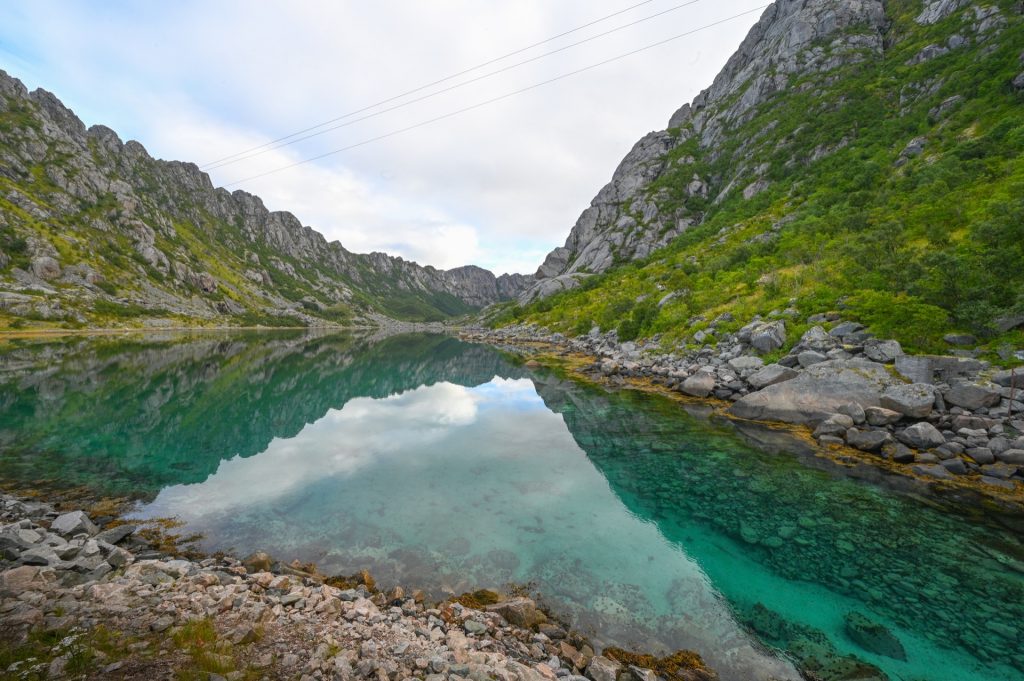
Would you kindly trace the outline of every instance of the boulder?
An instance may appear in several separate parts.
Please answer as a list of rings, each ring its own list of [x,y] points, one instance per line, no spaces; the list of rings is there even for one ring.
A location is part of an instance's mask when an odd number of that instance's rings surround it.
[[[898,422],[903,416],[900,412],[882,407],[865,407],[865,418],[868,424],[874,426],[885,426]]]
[[[900,660],[906,660],[906,652],[899,639],[882,624],[870,620],[865,616],[856,612],[850,612],[844,617],[845,629],[847,636],[865,651],[878,655]]]
[[[853,420],[854,424],[860,425],[866,421],[866,414],[864,409],[861,405],[854,403],[848,403],[838,408],[838,413],[847,415]]]
[[[945,443],[945,439],[941,432],[928,422],[918,422],[897,433],[897,438],[908,446],[923,450],[937,447]]]
[[[890,441],[882,445],[881,451],[883,456],[896,463],[906,464],[915,462],[915,455],[913,451],[901,443]]]
[[[981,465],[991,464],[995,462],[995,457],[993,451],[987,447],[974,447],[966,449],[967,456],[977,463]]]
[[[790,380],[798,376],[799,372],[791,368],[775,364],[769,364],[756,372],[747,378],[747,382],[756,390],[760,390],[768,386]]]
[[[877,340],[874,339],[864,342],[864,352],[865,356],[874,361],[882,363],[893,363],[897,357],[904,355],[902,348],[898,341],[892,340]]]
[[[860,359],[832,360],[813,365],[793,379],[771,385],[741,398],[730,407],[729,412],[735,416],[743,418],[805,424],[820,422],[850,403],[858,404],[863,408],[880,405],[881,391],[897,382],[881,364]]]
[[[741,356],[729,360],[727,363],[733,370],[739,373],[750,371],[755,371],[760,369],[764,366],[764,362],[761,358],[752,356]]]
[[[595,656],[590,662],[586,669],[587,675],[593,681],[616,681],[622,668],[620,664],[608,658],[601,656]]]
[[[983,408],[997,406],[1002,398],[998,385],[963,382],[954,386],[944,394],[944,398],[947,403],[972,411]]]
[[[848,416],[836,413],[832,415],[820,423],[815,429],[813,433],[814,437],[819,438],[824,435],[844,436],[848,430],[853,426],[853,420]]]
[[[931,412],[935,401],[934,397],[935,389],[930,384],[920,383],[893,385],[883,391],[881,398],[881,406],[895,411],[912,418],[926,418]]]
[[[1004,370],[996,372],[992,377],[992,381],[996,384],[1003,387],[1011,387],[1024,389],[1024,368],[1019,368],[1015,370]]]
[[[711,374],[701,371],[685,379],[681,387],[681,391],[688,395],[704,398],[708,396],[715,388],[715,378]]]
[[[99,530],[84,512],[80,511],[73,511],[59,516],[52,522],[50,530],[67,537],[71,537],[82,533],[92,536],[97,534]]]
[[[995,455],[996,459],[1000,462],[1008,464],[1019,465],[1024,465],[1024,449],[1009,449]]]
[[[960,346],[969,346],[974,345],[978,342],[975,336],[968,334],[956,334],[952,333],[944,335],[943,340],[948,344]]]
[[[547,621],[546,616],[536,607],[536,603],[532,599],[521,597],[512,599],[486,607],[487,611],[499,614],[511,624],[526,628],[530,628]]]
[[[786,330],[784,322],[782,320],[762,323],[752,329],[750,336],[750,345],[760,352],[765,353],[781,348],[785,344],[786,338]]]
[[[797,359],[801,367],[805,368],[828,360],[827,356],[819,352],[812,350],[807,350],[797,354]]]
[[[891,441],[892,437],[887,431],[881,430],[862,430],[855,428],[851,428],[846,431],[846,442],[850,446],[863,451],[872,452],[878,452],[884,444]]]
[[[938,464],[920,464],[912,467],[912,471],[919,475],[941,479],[951,479],[952,477],[951,473],[944,467]]]
[[[33,274],[37,277],[44,280],[53,280],[61,277],[61,269],[57,260],[49,256],[41,256],[34,258],[31,262],[31,269]]]

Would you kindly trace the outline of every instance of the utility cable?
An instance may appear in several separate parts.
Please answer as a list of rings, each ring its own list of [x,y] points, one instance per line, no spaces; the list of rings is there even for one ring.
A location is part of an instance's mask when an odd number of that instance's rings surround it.
[[[697,3],[703,0],[688,0],[688,1],[651,15],[581,40],[481,75],[368,114],[315,132],[309,132],[333,122],[339,121],[378,105],[379,103],[306,130],[309,134],[294,133],[287,138],[282,138],[276,142],[267,143],[251,153],[242,152],[224,160],[206,165],[202,169],[208,171],[232,165],[299,142],[388,113],[483,80],[595,40]]]
[[[594,69],[714,27],[767,8],[770,4],[765,4],[740,13],[630,51],[532,85],[432,118],[337,149],[224,185],[230,187],[281,172],[378,141],[385,139],[486,106],[541,87]]]
[[[342,115],[338,117],[237,153],[210,162],[201,167],[213,166],[229,159],[249,153],[330,124],[351,116],[415,93],[458,77],[558,39],[605,21],[647,4],[655,0],[644,0],[574,28],[515,50],[431,82],[351,112]]]

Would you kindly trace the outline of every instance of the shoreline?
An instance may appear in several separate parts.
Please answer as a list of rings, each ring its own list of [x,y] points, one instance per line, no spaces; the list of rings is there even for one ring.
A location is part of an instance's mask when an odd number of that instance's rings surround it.
[[[610,648],[597,655],[586,638],[548,618],[532,599],[515,592],[507,596],[485,589],[437,603],[426,602],[422,593],[394,586],[386,594],[377,590],[368,572],[348,578],[326,578],[309,565],[279,563],[259,552],[242,559],[224,555],[183,557],[173,542],[153,546],[154,534],[142,539],[140,527],[123,520],[114,506],[105,507],[111,514],[93,519],[82,509],[58,511],[52,504],[0,493],[0,653],[5,673],[27,677],[151,679],[154,674],[177,674],[179,678],[237,681],[262,678],[347,679],[505,679],[509,681],[613,681],[623,672],[638,678],[654,678],[652,668],[679,681],[714,681],[718,678],[695,652],[684,651],[662,658]]]
[[[607,370],[609,357],[621,358],[615,351],[598,352],[585,340],[567,338],[558,334],[548,334],[534,328],[476,329],[464,328],[458,333],[461,339],[485,344],[517,354],[542,366],[556,367],[570,374],[573,379],[612,389],[627,389],[657,394],[679,403],[709,408],[714,416],[738,423],[753,423],[778,432],[784,432],[814,449],[815,455],[847,468],[864,465],[920,483],[937,493],[964,492],[978,497],[979,502],[996,504],[1003,511],[1024,515],[1024,466],[1018,467],[1016,473],[997,482],[990,479],[982,480],[982,475],[946,474],[938,458],[926,451],[916,451],[904,446],[911,454],[901,451],[902,457],[890,457],[878,448],[868,451],[852,446],[840,438],[821,433],[821,424],[829,420],[823,418],[817,423],[795,423],[767,418],[748,418],[731,412],[734,401],[715,397],[710,391],[700,396],[682,389],[686,380],[680,380],[674,385],[650,371],[661,359],[659,355],[634,355],[631,359],[633,366],[628,369],[623,361],[612,371]],[[895,422],[901,424],[927,421],[904,417]],[[893,436],[888,438],[895,445],[903,444]],[[1024,413],[1015,413],[1016,418],[1024,419]],[[1024,370],[1016,378],[1024,378]],[[701,369],[693,374],[704,374]]]

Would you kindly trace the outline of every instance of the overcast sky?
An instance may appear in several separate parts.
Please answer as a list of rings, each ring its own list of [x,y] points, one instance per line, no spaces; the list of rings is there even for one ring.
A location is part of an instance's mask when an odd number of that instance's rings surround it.
[[[302,221],[355,252],[380,250],[440,268],[476,263],[497,272],[533,272],[550,249],[563,243],[572,225],[635,141],[649,131],[664,128],[671,113],[708,85],[759,16],[758,11],[598,68],[422,127],[258,179],[232,183],[440,116],[761,6],[766,0],[688,0],[651,0],[612,18],[385,106],[392,106],[667,10],[664,15],[420,102],[364,120],[307,140],[211,171],[213,183],[258,194],[272,210],[290,210]],[[143,144],[153,156],[205,164],[386,99],[637,4],[640,0],[401,0],[253,2],[249,0],[181,0],[161,3],[0,0],[0,67],[32,87],[51,89],[89,125],[102,123]]]

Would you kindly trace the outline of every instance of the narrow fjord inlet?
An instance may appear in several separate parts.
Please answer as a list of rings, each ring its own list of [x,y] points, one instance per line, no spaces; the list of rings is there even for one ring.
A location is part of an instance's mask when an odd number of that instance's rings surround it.
[[[549,607],[602,645],[698,649],[724,680],[800,679],[796,667],[821,669],[822,678],[868,678],[842,675],[873,665],[892,679],[1022,679],[1013,636],[1024,612],[1024,521],[968,504],[961,510],[900,481],[838,466],[788,434],[717,419],[656,396],[604,391],[514,362],[496,350],[443,336],[400,336],[374,341],[343,335],[278,332],[20,343],[0,375],[3,392],[0,469],[11,482],[41,479],[139,498],[136,517],[177,516],[203,537],[203,548],[244,554],[258,550],[315,564],[329,575],[369,569],[383,587],[416,583],[440,598],[485,586],[530,582]],[[89,403],[106,405],[107,411],[84,410]]]

